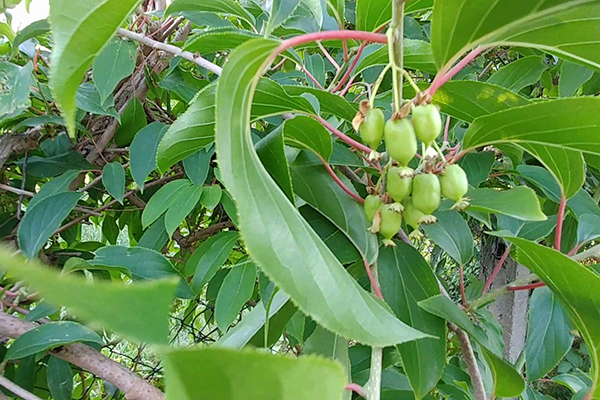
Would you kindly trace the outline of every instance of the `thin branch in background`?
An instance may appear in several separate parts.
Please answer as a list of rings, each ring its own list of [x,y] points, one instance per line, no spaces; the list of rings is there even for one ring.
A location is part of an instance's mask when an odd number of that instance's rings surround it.
[[[42,399],[26,390],[9,380],[4,376],[0,375],[0,386],[1,386],[7,389],[24,400],[42,400]]]
[[[561,250],[562,231],[565,213],[567,200],[565,194],[561,193],[561,199],[559,205],[557,217],[557,224],[555,232],[555,239],[554,246],[556,250],[560,252]]]
[[[355,383],[350,383],[345,386],[345,390],[351,391],[357,394],[362,397],[366,396],[365,395],[363,388],[363,387]]]
[[[21,191],[25,191],[26,182],[26,178],[28,159],[28,152],[26,152],[25,155],[23,163],[22,174]],[[17,220],[21,220],[22,207],[23,199],[23,193],[19,193],[19,197],[17,209]]]
[[[464,268],[463,264],[460,264],[459,269],[459,284],[461,296],[461,298],[463,306],[467,306],[468,302],[467,301],[465,288],[464,277]]]
[[[322,44],[321,41],[316,41],[317,45],[321,51],[322,51],[325,56],[334,67],[335,69],[339,71],[341,67],[340,66],[335,60],[332,56]]]
[[[475,393],[476,400],[486,400],[486,392],[483,383],[483,379],[478,367],[477,361],[474,354],[472,345],[468,336],[462,329],[449,322],[448,327],[455,333],[460,345],[461,349],[467,368]]]
[[[319,89],[324,90],[325,90],[318,80],[308,71],[302,63],[297,63],[297,64],[300,68],[307,76]]]
[[[482,295],[486,293],[489,289],[493,283],[494,280],[504,264],[510,252],[512,245],[513,244],[509,244],[506,248],[489,278],[485,285],[485,286],[482,291]]]
[[[538,283],[527,284],[529,285],[517,286],[508,286],[507,289],[509,291],[516,291],[529,290],[537,288],[546,286],[547,285],[543,282],[536,282]]]
[[[433,97],[436,91],[447,82],[450,80],[459,72],[482,53],[482,52],[488,48],[482,46],[478,46],[469,53],[459,62],[451,69],[447,72],[443,73],[444,69],[442,69],[434,79],[430,87],[426,91],[426,93]]]
[[[443,143],[449,142],[448,141],[449,130],[451,118],[448,114],[446,121],[443,138]]]
[[[367,41],[364,41],[360,46],[352,62],[348,68],[346,72],[337,85],[333,90],[333,92],[337,92],[341,90],[344,85],[349,79],[361,56],[367,44]],[[381,35],[384,36],[386,35]]]

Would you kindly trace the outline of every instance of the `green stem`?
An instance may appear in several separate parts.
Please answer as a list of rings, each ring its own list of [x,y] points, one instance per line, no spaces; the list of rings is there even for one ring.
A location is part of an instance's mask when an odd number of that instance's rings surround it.
[[[539,279],[536,274],[530,274],[530,275],[514,281],[497,289],[486,294],[473,301],[469,306],[468,311],[474,311],[494,301],[499,297],[510,292],[509,287],[512,286],[519,286],[531,283]]]
[[[380,394],[382,370],[382,347],[372,347],[371,352],[370,377],[366,389],[366,400],[380,400]]]
[[[382,71],[378,78],[374,84],[371,91],[371,96],[369,102],[369,103],[372,109],[374,106],[375,99],[380,86],[385,76],[392,66],[391,64],[388,64]]]
[[[403,45],[404,27],[404,14],[405,0],[393,0],[392,21],[388,33],[388,44],[390,60],[394,68],[393,77],[395,109],[397,112],[402,105],[403,87],[403,65],[404,49]]]

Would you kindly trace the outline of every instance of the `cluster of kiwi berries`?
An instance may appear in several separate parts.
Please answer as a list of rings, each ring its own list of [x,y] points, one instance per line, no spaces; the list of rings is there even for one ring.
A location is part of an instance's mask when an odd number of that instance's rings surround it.
[[[384,245],[394,245],[391,239],[401,230],[403,218],[413,229],[412,236],[418,236],[420,224],[431,224],[437,222],[437,218],[431,214],[439,208],[442,196],[455,202],[453,209],[462,210],[468,206],[468,200],[464,197],[468,190],[468,182],[464,170],[456,164],[446,165],[440,170],[435,169],[435,163],[439,153],[431,148],[442,131],[442,119],[438,108],[431,104],[423,104],[415,107],[410,104],[396,113],[386,123],[382,110],[375,108],[371,108],[366,102],[361,104],[361,110],[357,116],[359,123],[355,125],[358,129],[363,142],[376,152],[383,138],[390,164],[386,174],[377,186],[367,188],[369,194],[365,200],[364,209],[367,217],[372,224],[370,232],[382,234]],[[426,150],[421,159],[422,166],[415,171],[408,166],[417,153],[418,145],[417,138],[423,143]],[[412,119],[407,118],[412,110]]]

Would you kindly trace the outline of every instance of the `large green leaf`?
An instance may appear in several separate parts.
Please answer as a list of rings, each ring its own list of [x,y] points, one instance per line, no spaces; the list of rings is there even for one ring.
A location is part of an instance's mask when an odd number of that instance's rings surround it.
[[[292,17],[293,13],[300,4],[300,0],[273,0],[271,4],[270,15],[269,19],[266,25],[265,31],[265,35],[270,35],[275,29],[283,24],[287,20]]]
[[[528,221],[544,221],[548,218],[542,213],[538,199],[533,190],[524,186],[520,186],[504,191],[498,191],[494,189],[485,188],[479,189],[470,189],[467,195],[471,200],[471,204],[469,210],[482,212],[503,214],[518,219]]]
[[[459,265],[466,265],[473,255],[473,236],[467,223],[457,211],[443,211],[435,214],[439,221],[435,224],[423,226],[423,228],[428,237],[451,256]]]
[[[333,148],[331,136],[327,130],[318,121],[306,116],[296,116],[295,118],[285,121],[283,132],[286,144],[290,146],[302,149],[309,149],[327,161],[331,155]]]
[[[288,161],[286,155],[286,151],[284,142],[283,131],[284,126],[280,126],[274,130],[257,142],[255,148],[258,156],[265,168],[280,188],[292,202],[295,202],[294,194]]]
[[[292,167],[292,174],[295,193],[327,218],[346,235],[370,264],[376,261],[378,253],[378,244],[376,236],[367,231],[370,225],[366,217],[362,206],[341,189],[328,174],[323,167]],[[352,186],[345,178],[340,177],[347,185]]]
[[[178,296],[185,298],[194,297],[188,285],[166,257],[159,253],[150,249],[141,247],[105,246],[96,251],[94,259],[88,261],[91,265],[113,267],[118,269],[125,268],[129,271],[132,279],[136,281],[153,280],[164,278],[175,277],[179,278]]]
[[[452,63],[463,54],[476,46],[512,45],[533,47],[559,55],[563,58],[586,64],[595,68],[600,68],[600,59],[595,27],[596,21],[600,15],[600,3],[596,0],[546,0],[538,2],[514,0],[483,0],[475,3],[468,0],[436,0],[434,9],[431,32],[431,40],[435,60],[439,67]]]
[[[176,229],[192,211],[198,203],[203,193],[203,186],[187,186],[187,185],[180,189],[173,199],[165,213],[165,228],[168,236],[170,237]]]
[[[51,356],[48,362],[47,378],[48,388],[54,400],[72,400],[73,382],[73,373],[68,362],[58,358]]]
[[[188,110],[173,123],[159,144],[157,162],[159,169],[165,171],[170,166],[203,148],[214,141],[215,125],[215,85],[209,85],[200,92]],[[290,112],[314,113],[314,109],[304,97],[290,95],[279,85],[275,82],[267,79],[262,79],[258,85],[252,109],[252,119]]]
[[[591,376],[593,383],[590,399],[600,399],[600,388],[598,384],[600,377],[600,297],[597,290],[600,284],[600,277],[590,269],[579,264],[561,253],[550,248],[539,245],[520,238],[506,238],[518,247],[517,260],[540,277],[552,291],[567,311],[573,323],[580,333],[587,345],[592,363]]]
[[[530,102],[525,98],[505,88],[487,83],[474,81],[450,81],[440,88],[434,95],[433,102],[441,108],[442,112],[446,113],[455,118],[468,122],[472,122],[475,118],[514,107],[527,105]]]
[[[68,0],[51,0],[49,21],[51,25],[54,45],[51,62],[52,70],[50,82],[55,99],[62,112],[71,136],[75,134],[75,95],[78,87],[94,59],[115,33],[124,20],[136,9],[141,0],[80,0],[76,2]]]
[[[542,378],[555,367],[571,347],[574,338],[570,332],[571,322],[563,307],[557,300],[554,294],[547,288],[540,288],[535,290],[531,298],[528,326],[528,336],[524,351],[527,368],[527,378],[529,382]]]
[[[573,196],[583,185],[583,161],[579,152],[600,154],[600,127],[598,114],[594,111],[600,104],[600,99],[582,97],[549,101],[513,108],[476,119],[464,135],[464,148],[472,148],[492,144],[514,143],[539,158],[553,174],[562,186],[567,198]]]
[[[426,335],[407,326],[398,320],[371,295],[360,288],[270,177],[260,162],[251,141],[250,128],[252,98],[266,59],[279,44],[274,40],[256,39],[240,46],[231,55],[218,84],[217,129],[216,138],[218,159],[223,181],[236,202],[239,214],[240,228],[248,250],[254,260],[267,274],[272,281],[289,295],[300,309],[326,328],[344,337],[371,345],[386,346],[425,337]]]
[[[444,320],[420,308],[417,303],[440,293],[438,282],[429,265],[417,250],[405,243],[396,242],[396,247],[384,247],[381,251],[378,262],[378,270],[381,289],[385,299],[399,319],[413,327],[434,336],[434,339],[425,339],[398,345],[398,349],[401,355],[404,370],[410,381],[417,399],[424,397],[437,383],[443,372],[446,359],[446,329]]]
[[[168,127],[163,124],[154,122],[144,128],[136,134],[130,146],[130,164],[131,174],[142,193],[144,188],[144,183],[150,172],[157,168],[156,160],[156,156],[158,145]]]
[[[68,275],[61,275],[54,269],[43,266],[35,260],[26,261],[21,257],[12,255],[8,250],[0,248],[0,266],[12,275],[24,280],[48,302],[58,306],[67,306],[82,319],[102,326],[132,338],[151,343],[168,344],[168,318],[177,283],[176,279],[159,280],[151,282],[129,284],[118,282],[97,281],[93,284],[89,284],[86,279]]]
[[[137,44],[120,38],[113,38],[102,52],[98,55],[93,64],[93,80],[100,94],[101,99],[104,100],[112,94],[119,82],[133,73],[137,59]]]
[[[0,79],[3,83],[3,89],[0,93],[0,119],[16,117],[28,109],[31,105],[31,101],[29,95],[30,91],[30,87],[33,83],[33,63],[28,63],[23,67],[7,62],[2,62],[0,65]]]
[[[255,21],[253,16],[237,2],[232,0],[204,0],[200,1],[194,0],[174,0],[166,11],[166,15],[191,11],[192,12],[211,12],[235,16],[240,18],[248,22],[253,25]]]
[[[358,0],[356,4],[356,26],[357,30],[368,31],[375,31],[387,23],[391,19],[392,13],[392,1],[384,0]]]
[[[170,209],[180,192],[186,188],[193,188],[193,184],[187,179],[179,179],[170,182],[161,188],[151,197],[143,211],[141,221],[143,227],[146,227],[155,221],[169,209]]]
[[[25,357],[54,348],[77,342],[95,343],[102,345],[104,340],[95,332],[89,328],[75,322],[67,321],[61,321],[41,325],[25,333],[15,340],[6,353],[5,360],[13,360]]]
[[[32,23],[19,31],[16,35],[12,43],[12,47],[11,58],[13,58],[18,54],[20,45],[29,39],[42,36],[50,31],[50,25],[46,18]]]
[[[542,74],[548,67],[541,56],[528,56],[510,63],[499,70],[490,77],[486,82],[500,86],[515,92],[518,92],[525,87],[534,84],[540,80]]]
[[[74,180],[81,172],[74,170],[70,170],[53,179],[43,185],[39,192],[34,195],[31,199],[28,204],[28,208],[31,209],[37,204],[44,199],[48,197],[59,193],[68,191],[69,187]]]
[[[225,278],[219,290],[215,304],[215,320],[219,328],[224,332],[228,327],[237,317],[245,303],[251,298],[255,284],[256,274],[256,267],[252,261],[232,268]]]
[[[337,362],[314,356],[301,357],[297,359],[257,352],[241,351],[219,348],[204,348],[205,349],[171,350],[164,355],[166,390],[166,400],[193,400],[204,398],[215,400],[250,399],[273,400],[304,400],[308,399],[331,400],[341,400],[346,382],[343,369]],[[260,371],[260,374],[249,374],[248,371]]]
[[[82,193],[72,192],[63,192],[46,197],[33,207],[27,210],[18,228],[18,242],[22,253],[29,258],[35,257],[55,231],[59,228],[61,223],[70,213],[82,196]]]
[[[580,65],[565,61],[561,68],[559,84],[559,97],[569,97],[574,95],[582,85],[592,77],[594,73],[593,70],[583,65]]]
[[[194,274],[192,285],[196,292],[200,292],[204,286],[212,279],[217,271],[226,261],[238,240],[238,232],[222,232],[206,240],[192,255],[188,260],[185,267],[185,275],[188,276]]]
[[[525,390],[526,384],[521,376],[510,363],[484,348],[482,348],[482,352],[487,363],[491,371],[494,382],[494,388],[493,395],[504,398],[520,396]]]
[[[104,166],[102,176],[102,182],[109,194],[110,194],[122,204],[125,190],[125,171],[123,167],[120,163],[116,162],[112,162]]]

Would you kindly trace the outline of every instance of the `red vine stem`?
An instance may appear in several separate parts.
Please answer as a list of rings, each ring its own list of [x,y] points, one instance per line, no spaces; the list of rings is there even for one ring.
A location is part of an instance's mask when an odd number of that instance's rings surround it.
[[[335,39],[346,40],[351,39],[377,43],[387,44],[387,35],[362,31],[338,30],[340,31],[330,31],[318,32],[297,36],[283,41],[274,51],[271,57],[275,57],[279,54],[295,46],[312,42],[319,40],[337,40]]]
[[[345,185],[343,181],[337,176],[329,164],[326,160],[319,156],[319,158],[330,176],[331,176],[341,189],[359,203],[364,204],[364,200]]]
[[[338,84],[334,89],[333,92],[336,92],[342,89],[343,86],[349,78],[351,74],[356,66],[367,44],[367,41],[364,41],[360,46],[356,55],[348,69]],[[383,35],[381,36],[385,36],[387,35]]]
[[[340,66],[335,60],[329,52],[322,44],[320,41],[316,41],[317,45],[323,53],[325,56],[334,67],[338,71],[339,71],[341,67]]]
[[[363,260],[365,268],[366,271],[374,293],[379,299],[384,300],[383,296],[376,278],[374,276],[369,263],[365,257],[363,255]]]
[[[482,291],[482,295],[486,293],[489,289],[493,283],[494,280],[501,269],[507,258],[510,252],[510,251],[512,244],[510,244],[506,249],[502,255],[486,284],[483,290]]]
[[[451,79],[466,66],[471,62],[478,56],[487,48],[480,46],[474,49],[452,68],[447,72],[443,72],[445,71],[444,67],[436,76],[430,87],[426,91],[429,95],[433,96],[438,89]]]
[[[547,285],[543,282],[539,282],[535,283],[521,286],[511,286],[507,287],[507,290],[512,291],[528,290],[546,286]]]
[[[554,246],[557,251],[561,252],[561,246],[562,232],[564,217],[565,216],[566,202],[567,200],[563,192],[561,198],[559,205],[557,217],[557,224],[555,234],[555,241]]]
[[[459,281],[461,297],[462,299],[462,303],[465,307],[468,303],[467,304],[466,294],[464,280],[464,268],[462,264],[459,267],[459,275],[460,281]]]
[[[351,391],[354,392],[360,396],[363,397],[365,396],[364,390],[363,390],[362,386],[359,385],[355,383],[351,383],[346,385],[345,390]]]
[[[371,153],[371,149],[367,146],[351,138],[340,131],[324,119],[319,115],[310,115],[316,119],[332,133],[343,141],[352,146],[368,154]]]

